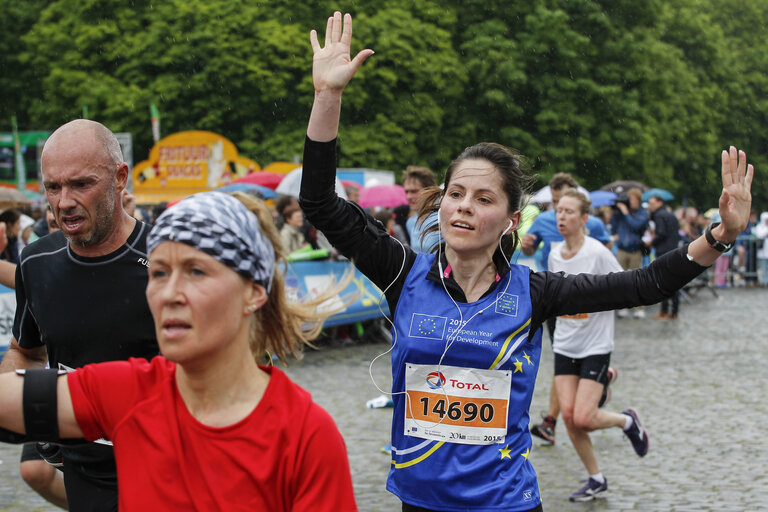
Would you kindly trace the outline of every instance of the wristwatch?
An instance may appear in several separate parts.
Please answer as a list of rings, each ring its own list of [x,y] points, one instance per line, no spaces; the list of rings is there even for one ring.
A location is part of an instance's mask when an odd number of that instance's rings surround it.
[[[720,241],[715,240],[712,234],[712,229],[716,227],[722,223],[716,222],[709,225],[706,229],[704,233],[705,238],[709,245],[714,249],[722,253],[728,251],[734,247],[735,241],[729,243],[725,243]]]

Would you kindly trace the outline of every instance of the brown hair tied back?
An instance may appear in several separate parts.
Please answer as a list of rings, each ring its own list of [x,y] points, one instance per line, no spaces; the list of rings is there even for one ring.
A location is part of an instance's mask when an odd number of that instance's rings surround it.
[[[438,185],[422,191],[422,203],[418,215],[418,222],[423,222],[433,213],[438,211],[444,192],[450,185],[453,174],[462,161],[472,159],[489,161],[500,174],[502,189],[508,200],[510,214],[520,210],[524,207],[523,198],[529,193],[536,177],[525,173],[527,166],[525,159],[520,153],[497,143],[482,142],[466,148],[446,169],[444,189],[440,189]],[[505,259],[509,260],[520,240],[517,230],[507,232],[502,239],[502,249]],[[425,230],[423,235],[438,231],[439,227],[437,223]],[[430,248],[430,252],[436,252],[437,246]]]

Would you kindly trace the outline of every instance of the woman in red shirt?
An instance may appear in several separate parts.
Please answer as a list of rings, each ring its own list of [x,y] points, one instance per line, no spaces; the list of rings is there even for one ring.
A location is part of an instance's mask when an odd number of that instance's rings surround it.
[[[148,238],[149,274],[147,297],[155,322],[157,338],[162,354],[150,362],[140,359],[89,365],[60,379],[51,373],[59,403],[43,394],[44,410],[58,410],[57,438],[108,439],[114,443],[118,473],[120,510],[214,510],[347,511],[356,510],[345,444],[331,417],[276,367],[257,365],[269,353],[284,359],[319,332],[323,318],[315,313],[315,306],[329,296],[301,305],[288,303],[276,260],[283,256],[280,237],[265,206],[250,204],[256,215],[233,196],[210,191],[187,198],[165,211],[158,219]],[[0,403],[0,425],[14,431],[35,435],[36,416],[32,407],[22,410],[22,379],[6,373]]]

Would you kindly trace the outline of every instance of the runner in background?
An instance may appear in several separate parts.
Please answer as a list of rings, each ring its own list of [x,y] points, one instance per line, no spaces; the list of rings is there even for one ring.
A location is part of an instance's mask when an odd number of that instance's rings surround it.
[[[540,270],[548,270],[548,262],[552,243],[562,241],[563,237],[558,230],[555,212],[560,198],[565,191],[578,188],[578,182],[568,173],[556,173],[549,182],[552,202],[552,208],[541,213],[534,219],[533,223],[522,238],[521,249],[526,256],[532,256],[540,252],[542,264]],[[557,419],[560,413],[560,406],[555,382],[553,376],[549,396],[549,405],[547,413],[542,415],[542,421],[531,427],[531,433],[549,443],[554,445]],[[588,235],[611,247],[611,239],[602,221],[596,217],[589,215],[586,226]],[[550,342],[553,342],[556,329],[556,318],[548,318],[546,322],[549,333]],[[607,401],[607,387],[606,394],[602,401]]]
[[[570,438],[589,475],[586,484],[570,496],[570,501],[588,501],[600,496],[608,489],[607,481],[599,470],[589,432],[612,427],[621,427],[630,439],[637,454],[642,457],[647,453],[649,446],[648,436],[635,411],[630,409],[618,414],[597,409],[609,381],[610,357],[614,347],[614,311],[603,311],[558,317],[553,348],[555,355],[555,379],[559,402]],[[594,274],[606,274],[623,270],[616,258],[603,244],[585,235],[585,227],[591,205],[591,201],[575,188],[563,192],[556,211],[557,227],[565,241],[553,243],[549,258],[549,271],[573,275],[585,273]]]

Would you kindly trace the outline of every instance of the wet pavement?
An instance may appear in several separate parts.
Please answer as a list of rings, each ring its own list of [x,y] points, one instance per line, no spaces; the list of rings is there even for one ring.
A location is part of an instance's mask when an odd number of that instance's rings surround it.
[[[606,498],[590,503],[569,503],[567,497],[587,475],[569,441],[563,424],[558,424],[556,446],[542,446],[536,441],[530,458],[539,475],[539,484],[546,511],[768,511],[768,411],[764,398],[768,393],[768,354],[768,289],[719,289],[719,299],[703,289],[689,303],[683,302],[678,320],[622,319],[616,321],[616,348],[611,362],[621,372],[606,409],[618,412],[628,407],[636,408],[649,432],[651,445],[648,456],[639,459],[619,429],[603,430],[592,435],[600,467],[610,486]],[[287,370],[291,378],[313,393],[314,399],[332,414],[346,440],[358,504],[361,511],[400,511],[399,501],[384,489],[390,459],[379,450],[388,441],[392,409],[365,409],[365,402],[379,395],[368,374],[371,359],[388,348],[384,343],[363,343],[311,352]],[[56,511],[25,486],[18,475],[18,447],[2,445],[0,449],[0,511]],[[552,354],[547,342],[530,412],[533,419],[546,409],[552,373]],[[381,389],[389,388],[389,360],[385,355],[376,362],[372,373]],[[655,306],[646,309],[650,318],[659,308]]]

